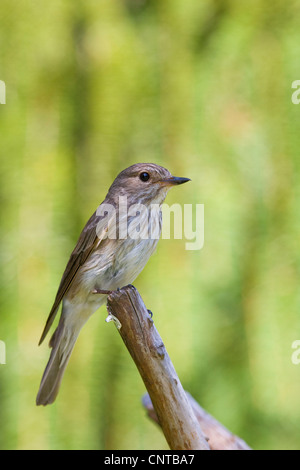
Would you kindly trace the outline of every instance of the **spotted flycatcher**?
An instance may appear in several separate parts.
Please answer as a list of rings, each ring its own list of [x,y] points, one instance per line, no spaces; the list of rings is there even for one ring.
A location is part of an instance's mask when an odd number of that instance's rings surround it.
[[[116,178],[110,188],[104,201],[87,222],[71,255],[61,280],[57,294],[40,340],[40,345],[50,329],[61,303],[62,310],[58,326],[50,340],[51,355],[43,375],[36,401],[37,405],[47,405],[53,403],[58,393],[62,378],[81,328],[89,318],[106,300],[107,296],[100,291],[111,291],[133,282],[144,267],[155,249],[160,235],[162,222],[161,205],[164,201],[168,191],[172,186],[188,182],[188,178],[173,177],[168,170],[155,164],[135,164],[121,172]]]

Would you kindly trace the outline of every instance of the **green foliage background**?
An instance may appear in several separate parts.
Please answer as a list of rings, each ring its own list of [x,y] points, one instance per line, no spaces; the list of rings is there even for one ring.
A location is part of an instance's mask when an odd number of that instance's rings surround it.
[[[0,218],[1,222],[0,337],[7,345],[7,365],[0,365],[0,449],[167,449],[161,431],[146,417],[140,401],[145,388],[113,325],[105,323],[105,307],[98,311],[82,331],[70,363],[56,404],[48,408],[35,407],[35,396],[50,350],[37,344],[68,257],[86,221],[104,197],[115,175],[131,163],[151,161],[167,167],[174,175],[192,177],[192,183],[171,191],[166,202],[205,204],[205,245],[201,251],[185,251],[185,240],[161,240],[156,253],[135,283],[153,316],[184,387],[216,418],[256,449],[300,448],[300,367],[291,363],[292,342],[300,337],[299,296],[300,249],[299,130],[300,108],[291,103],[291,83],[300,78],[300,1],[254,0],[78,0],[26,1],[2,0],[0,24],[0,77],[7,85],[6,105],[0,105]]]

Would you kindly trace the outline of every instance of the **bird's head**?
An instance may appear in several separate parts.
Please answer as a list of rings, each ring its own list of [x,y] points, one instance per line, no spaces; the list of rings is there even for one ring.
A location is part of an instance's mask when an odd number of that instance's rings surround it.
[[[158,165],[151,163],[139,163],[131,166],[122,171],[116,178],[110,188],[107,197],[114,201],[120,196],[127,196],[129,204],[136,203],[147,204],[161,204],[164,200],[169,189],[174,186],[190,181],[190,178],[177,177],[173,176],[167,169]]]

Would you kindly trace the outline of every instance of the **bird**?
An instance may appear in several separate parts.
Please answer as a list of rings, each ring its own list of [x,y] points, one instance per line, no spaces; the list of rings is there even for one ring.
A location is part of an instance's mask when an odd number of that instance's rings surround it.
[[[188,182],[190,178],[175,177],[165,168],[153,163],[137,163],[121,171],[112,183],[104,200],[87,222],[81,233],[64,271],[55,299],[39,342],[39,346],[43,342],[51,327],[61,305],[61,314],[58,324],[48,344],[51,349],[50,357],[42,377],[35,404],[45,406],[53,403],[57,396],[63,376],[80,331],[87,321],[107,299],[107,293],[132,283],[143,269],[156,248],[162,226],[161,206],[170,188]]]

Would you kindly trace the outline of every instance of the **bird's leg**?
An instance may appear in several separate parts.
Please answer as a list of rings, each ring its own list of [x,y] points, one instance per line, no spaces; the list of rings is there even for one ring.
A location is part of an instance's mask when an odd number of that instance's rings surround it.
[[[113,290],[101,289],[96,288],[91,291],[92,294],[96,294],[109,295],[116,291],[116,292],[120,292],[121,288],[122,287],[117,287],[117,288]],[[135,287],[131,285],[129,285],[132,287]]]
[[[113,294],[111,293],[115,291],[119,292],[121,289],[119,286],[117,289],[113,290],[100,289],[96,288],[92,290],[92,294],[97,294],[108,295]]]
[[[98,289],[93,289],[92,292],[92,294],[96,294],[109,295],[114,291],[110,290]]]

